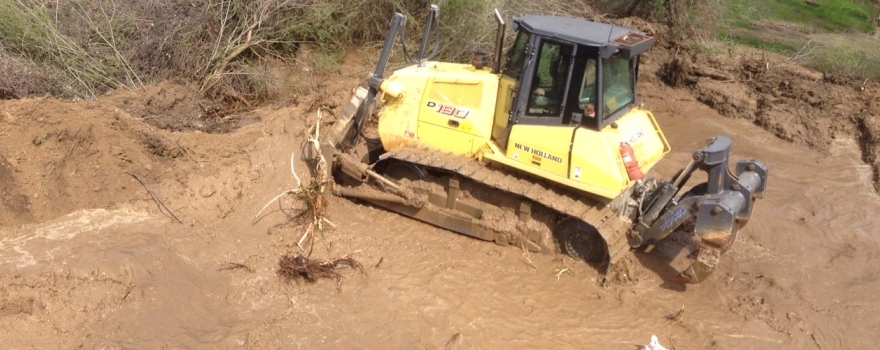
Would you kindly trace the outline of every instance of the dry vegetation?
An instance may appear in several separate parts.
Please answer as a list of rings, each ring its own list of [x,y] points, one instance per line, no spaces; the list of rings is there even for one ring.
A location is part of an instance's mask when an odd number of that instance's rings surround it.
[[[90,98],[118,88],[134,89],[168,80],[191,84],[204,96],[249,105],[272,96],[276,91],[266,63],[292,60],[301,44],[310,43],[321,48],[321,65],[333,66],[342,58],[345,49],[373,45],[382,40],[393,12],[402,12],[410,17],[406,26],[409,42],[418,41],[428,2],[417,0],[251,0],[149,0],[134,2],[120,2],[113,0],[73,0],[64,2],[39,0],[0,0],[0,66],[6,74],[0,78],[0,97],[7,98],[48,94],[71,99]],[[749,0],[670,1],[606,0],[556,0],[537,2],[522,0],[437,0],[441,8],[440,57],[449,60],[466,60],[473,49],[493,46],[492,8],[500,8],[508,18],[526,14],[557,14],[594,19],[610,13],[615,17],[637,17],[670,25],[672,31],[665,37],[675,41],[692,39],[705,43],[759,18]],[[832,65],[841,59],[829,58],[816,64],[823,68],[846,72],[847,68]],[[865,66],[864,60],[855,60],[854,64]],[[837,54],[846,54],[845,50],[833,50]]]
[[[230,0],[149,0],[137,2],[120,2],[112,0],[73,0],[64,2],[36,0],[0,0],[0,66],[6,74],[0,77],[0,99],[49,95],[67,99],[90,99],[116,89],[138,89],[165,81],[189,86],[224,111],[220,115],[250,107],[278,95],[280,83],[272,72],[273,66],[292,62],[303,43],[318,48],[314,68],[319,71],[338,66],[347,49],[377,45],[384,37],[391,16],[396,10],[410,17],[406,25],[407,41],[414,47],[420,36],[428,2],[416,0],[264,0],[252,1]],[[494,44],[492,8],[500,8],[509,19],[524,14],[558,14],[595,19],[602,13],[674,19],[694,2],[596,1],[557,0],[536,3],[524,0],[494,0],[478,2],[466,0],[439,0],[442,24],[439,29],[440,59],[464,62],[476,48],[491,48]]]
[[[6,74],[0,78],[0,98],[49,95],[70,99],[88,99],[115,89],[134,89],[168,80],[193,86],[205,97],[237,106],[248,106],[272,96],[276,91],[267,63],[292,60],[301,44],[309,43],[320,48],[320,63],[325,66],[335,65],[343,56],[345,48],[373,45],[382,40],[393,12],[402,12],[410,17],[406,27],[409,41],[418,41],[427,2],[414,0],[264,0],[252,1],[230,0],[150,0],[134,2],[121,2],[110,0],[75,0],[60,2],[33,0],[0,0],[0,66]],[[481,2],[462,0],[441,0],[440,50],[442,58],[453,60],[465,59],[476,47],[492,47],[492,8],[500,8],[510,17],[528,13],[557,13],[592,18],[596,16],[593,8],[580,1],[560,0],[537,4],[523,0],[496,0]],[[630,14],[638,12],[651,13],[653,7],[638,1],[598,1],[599,8]]]

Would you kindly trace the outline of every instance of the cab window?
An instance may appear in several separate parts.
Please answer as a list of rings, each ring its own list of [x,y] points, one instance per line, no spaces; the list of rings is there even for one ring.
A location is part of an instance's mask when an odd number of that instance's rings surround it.
[[[578,109],[579,113],[583,113],[583,116],[589,118],[596,118],[597,86],[597,63],[596,59],[592,57],[588,57],[584,66],[584,73],[580,85],[580,91],[578,95]]]
[[[573,48],[569,45],[544,40],[540,45],[534,72],[527,111],[528,116],[560,116],[562,111],[568,78],[570,74]]]
[[[503,74],[508,76],[517,80],[520,78],[524,64],[525,57],[527,56],[527,49],[530,37],[530,33],[521,30],[518,35],[516,40],[513,45],[509,50],[507,56],[507,65],[503,73]]]
[[[630,60],[613,56],[611,58],[602,60],[603,78],[602,88],[603,94],[602,108],[603,119],[610,116],[634,102],[634,76]]]

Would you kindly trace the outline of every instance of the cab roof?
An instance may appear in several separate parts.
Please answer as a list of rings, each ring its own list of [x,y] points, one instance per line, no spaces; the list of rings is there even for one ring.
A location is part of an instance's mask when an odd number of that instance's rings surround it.
[[[527,15],[514,20],[515,29],[519,26],[532,33],[547,37],[587,46],[599,48],[603,52],[603,56],[609,56],[617,52],[622,46],[626,46],[627,57],[639,54],[651,48],[654,39],[643,32],[615,25],[589,21],[583,19],[553,16]],[[640,37],[645,39],[635,43],[627,37]]]

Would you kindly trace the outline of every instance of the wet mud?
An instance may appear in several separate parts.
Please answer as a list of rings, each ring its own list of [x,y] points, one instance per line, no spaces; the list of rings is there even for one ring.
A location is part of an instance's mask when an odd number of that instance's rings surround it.
[[[637,252],[623,263],[629,267],[608,284],[594,267],[561,255],[537,254],[464,237],[367,205],[331,196],[325,217],[336,225],[316,235],[311,257],[325,260],[349,255],[363,265],[363,271],[340,269],[341,278],[290,284],[277,274],[280,256],[298,251],[297,242],[307,228],[289,216],[295,204],[285,198],[254,220],[255,213],[278,194],[295,186],[289,163],[291,151],[299,152],[315,115],[308,105],[264,108],[253,112],[260,120],[223,135],[158,129],[107,100],[73,103],[42,99],[0,101],[0,220],[0,322],[0,340],[9,348],[331,348],[335,349],[384,348],[468,349],[473,348],[634,348],[656,335],[664,346],[685,349],[869,348],[878,341],[880,276],[879,197],[872,186],[872,165],[863,161],[863,139],[853,133],[839,133],[821,150],[790,142],[746,119],[723,117],[687,88],[667,86],[657,79],[647,79],[639,85],[645,107],[654,112],[674,150],[657,168],[658,175],[673,175],[710,136],[724,134],[734,139],[733,158],[759,158],[772,169],[767,194],[712,278],[702,284],[683,286],[666,283],[644,263],[648,258]],[[341,106],[356,79],[333,78],[326,101]],[[298,157],[293,162],[304,182],[310,175]],[[178,223],[158,209],[159,200],[183,222]],[[146,185],[139,184],[129,173],[141,175]]]

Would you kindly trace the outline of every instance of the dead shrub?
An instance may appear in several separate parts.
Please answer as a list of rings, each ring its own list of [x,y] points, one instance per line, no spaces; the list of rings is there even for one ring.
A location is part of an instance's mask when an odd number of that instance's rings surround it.
[[[9,55],[1,45],[0,47],[0,72],[4,72],[0,76],[0,99],[15,99],[28,96],[43,95],[53,95],[57,96],[62,94],[62,82],[55,76],[48,73],[48,71],[23,58]]]

